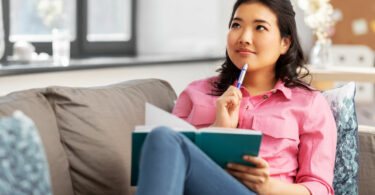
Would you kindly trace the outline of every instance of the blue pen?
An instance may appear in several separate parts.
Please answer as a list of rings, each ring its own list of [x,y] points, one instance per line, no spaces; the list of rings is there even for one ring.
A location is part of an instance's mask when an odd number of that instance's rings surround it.
[[[246,70],[247,72],[248,64],[245,64],[242,69],[237,82],[237,88],[240,89],[244,78],[245,76]]]

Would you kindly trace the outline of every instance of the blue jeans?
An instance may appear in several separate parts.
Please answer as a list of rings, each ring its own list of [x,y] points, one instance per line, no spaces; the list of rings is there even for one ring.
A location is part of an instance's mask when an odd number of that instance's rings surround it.
[[[147,137],[143,145],[140,163],[140,169],[138,183],[137,195],[158,195],[156,194],[165,195],[221,195],[233,194],[244,195],[256,195],[250,190],[219,166],[190,141],[187,137],[166,127],[160,127],[153,130]]]

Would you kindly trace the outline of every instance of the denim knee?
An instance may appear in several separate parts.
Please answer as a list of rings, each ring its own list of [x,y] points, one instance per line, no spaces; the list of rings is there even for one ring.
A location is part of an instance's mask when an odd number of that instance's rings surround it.
[[[180,137],[181,135],[177,132],[168,127],[162,126],[161,126],[152,130],[149,134],[147,138],[147,141],[157,143],[164,143],[168,141],[178,140],[182,139]]]

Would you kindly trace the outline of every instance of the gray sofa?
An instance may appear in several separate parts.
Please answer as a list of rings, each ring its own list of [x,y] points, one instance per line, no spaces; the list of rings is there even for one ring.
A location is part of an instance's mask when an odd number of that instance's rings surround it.
[[[14,110],[21,110],[34,121],[39,131],[45,150],[49,166],[53,195],[88,194],[99,194],[108,195],[117,194],[122,195],[133,194],[135,189],[130,187],[131,133],[135,126],[144,123],[144,108],[145,102],[149,102],[168,111],[172,111],[176,94],[170,85],[165,81],[154,79],[144,79],[125,82],[108,86],[92,88],[50,87],[42,89],[32,89],[13,93],[0,98],[0,116],[10,116]],[[367,128],[359,131],[360,149],[360,162],[359,187],[360,195],[375,194],[373,186],[375,182],[375,131]]]

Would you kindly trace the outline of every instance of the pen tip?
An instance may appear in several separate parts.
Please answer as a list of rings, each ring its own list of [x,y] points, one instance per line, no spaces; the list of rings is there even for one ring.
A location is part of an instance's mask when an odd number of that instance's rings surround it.
[[[243,68],[246,69],[248,68],[248,64],[245,64]]]

